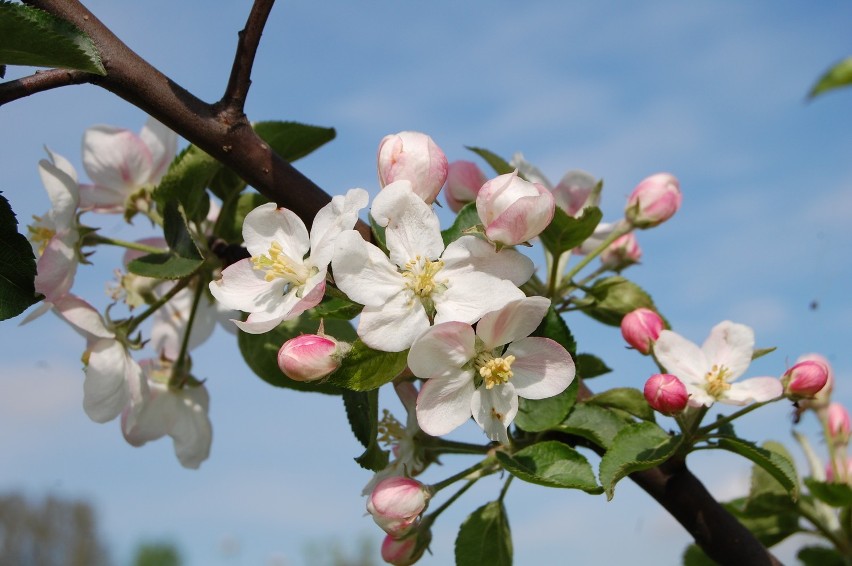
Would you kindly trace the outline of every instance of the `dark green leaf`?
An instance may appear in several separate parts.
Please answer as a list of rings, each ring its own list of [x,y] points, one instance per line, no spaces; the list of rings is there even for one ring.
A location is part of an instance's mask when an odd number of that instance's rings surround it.
[[[39,9],[17,3],[2,1],[0,5],[0,64],[18,65],[72,69],[103,75],[107,75],[98,52],[89,36],[67,21]]]
[[[587,297],[593,300],[592,306],[581,309],[584,313],[602,323],[614,326],[620,326],[622,318],[628,313],[640,307],[648,308],[657,311],[650,296],[636,284],[620,276],[612,276],[596,280],[588,293]]]
[[[757,539],[765,546],[769,547],[802,530],[799,525],[799,514],[794,505],[786,494],[783,495],[784,505],[778,505],[780,496],[772,494],[764,494],[759,497],[760,503],[753,505],[754,500],[747,498],[740,498],[722,505],[754,534]]]
[[[615,388],[593,396],[587,400],[587,403],[624,411],[643,420],[650,421],[655,421],[654,410],[650,407],[645,398],[643,393],[637,389],[631,388]]]
[[[243,194],[233,195],[223,203],[214,231],[215,235],[230,243],[239,244],[243,242],[242,229],[246,215],[257,207],[270,202],[267,198],[254,191],[250,191]]]
[[[459,212],[452,226],[442,232],[442,236],[445,247],[457,239],[462,236],[465,230],[472,228],[482,223],[478,215],[475,203],[472,202],[465,205]]]
[[[495,171],[499,175],[511,173],[516,169],[505,160],[487,149],[468,146],[464,146],[469,150],[475,153],[485,160]]]
[[[769,449],[760,447],[751,442],[736,438],[719,438],[718,447],[738,454],[750,460],[759,466],[780,483],[793,500],[797,499],[799,490],[797,473],[790,457]]]
[[[381,449],[377,440],[378,426],[378,390],[367,392],[357,392],[349,390],[343,390],[343,399],[347,415],[352,431],[366,449],[359,457],[355,458],[356,462],[364,468],[375,471],[379,471],[387,466],[389,459],[388,452]]]
[[[461,526],[455,542],[455,560],[456,566],[511,566],[513,552],[510,528],[505,509],[501,501],[493,501],[481,507],[468,516]]]
[[[563,392],[555,396],[538,400],[531,400],[519,397],[519,410],[513,422],[523,430],[531,432],[541,432],[555,427],[561,423],[566,417],[576,401],[579,380],[575,379]]]
[[[848,86],[852,83],[852,56],[841,61],[833,66],[823,74],[809,92],[808,97],[813,98],[827,91]]]
[[[330,394],[341,394],[343,389],[326,382],[301,382],[292,380],[284,375],[279,368],[277,360],[278,351],[285,341],[302,334],[316,334],[319,322],[303,317],[292,320],[284,322],[270,332],[259,334],[251,334],[238,331],[238,342],[241,353],[248,366],[257,376],[274,386],[302,391],[316,392]],[[331,319],[324,323],[325,333],[341,340],[355,340],[355,331],[348,322]]]
[[[213,194],[221,199],[223,203],[234,197],[245,189],[247,185],[245,181],[230,168],[223,165],[210,181],[209,188]]]
[[[834,507],[843,507],[852,506],[852,487],[844,483],[831,483],[818,481],[812,478],[805,478],[804,482],[812,496]]]
[[[350,320],[359,314],[363,310],[363,305],[356,303],[344,298],[326,296],[319,305],[307,311],[306,314],[311,318],[332,318],[346,320]]]
[[[587,207],[579,218],[575,218],[564,212],[561,208],[557,207],[552,221],[540,235],[541,240],[545,248],[556,258],[582,244],[594,231],[602,219],[602,211],[596,207]]]
[[[629,425],[621,430],[613,440],[612,445],[603,456],[600,465],[600,479],[609,500],[613,497],[615,484],[621,479],[631,473],[657,466],[671,457],[676,451],[682,440],[680,436],[672,436],[655,424],[650,422],[640,422]]]
[[[549,338],[555,341],[565,348],[574,357],[576,350],[576,342],[567,325],[560,315],[551,306],[542,321],[531,336],[544,337]]]
[[[601,488],[597,484],[592,467],[584,456],[569,446],[557,441],[545,441],[528,446],[512,455],[498,451],[495,454],[501,465],[508,471],[518,478],[528,482],[549,487],[580,489],[593,494],[601,493]]]
[[[588,379],[603,375],[612,371],[601,359],[593,355],[585,353],[575,355],[574,359],[577,370],[577,375],[583,379]]]
[[[806,546],[799,550],[797,557],[803,566],[846,566],[847,562],[843,558],[835,549],[822,546]]]
[[[206,192],[214,177],[223,167],[219,162],[196,146],[192,145],[182,151],[174,160],[158,186],[153,192],[153,196],[161,210],[173,203],[180,203],[183,207],[187,218],[192,221],[200,221],[205,218],[209,204],[209,198]]]
[[[399,352],[385,352],[371,349],[358,339],[353,345],[352,349],[343,361],[342,366],[330,376],[329,383],[348,389],[359,391],[369,391],[391,381],[404,370],[407,364],[407,351]]]
[[[7,199],[0,194],[0,320],[5,320],[16,316],[40,300],[35,293],[34,284],[36,273],[36,263],[30,242],[17,229],[18,224],[17,219]]]
[[[604,448],[609,448],[618,432],[629,424],[629,423],[611,411],[601,407],[584,403],[577,403],[566,420],[556,428],[560,431],[585,438],[597,445]]]
[[[253,124],[254,131],[281,157],[288,162],[292,162],[311,153],[318,148],[335,138],[336,134],[334,128],[321,127],[286,121],[264,121]]]
[[[171,201],[165,205],[163,212],[164,236],[170,250],[173,254],[182,258],[197,260],[203,259],[198,248],[188,230],[186,220],[183,214],[180,210],[176,201]]]
[[[683,566],[717,566],[717,562],[708,557],[700,547],[694,544],[690,544],[684,552],[682,559]]]
[[[377,246],[387,255],[389,254],[388,249],[386,244],[385,227],[381,226],[375,222],[371,215],[369,219],[372,232],[374,237],[374,241]]]
[[[177,256],[171,253],[159,253],[146,255],[131,261],[128,265],[128,270],[132,273],[142,276],[160,279],[167,279],[171,280],[184,278],[192,274],[196,271],[203,265],[204,261],[200,259],[190,259]]]

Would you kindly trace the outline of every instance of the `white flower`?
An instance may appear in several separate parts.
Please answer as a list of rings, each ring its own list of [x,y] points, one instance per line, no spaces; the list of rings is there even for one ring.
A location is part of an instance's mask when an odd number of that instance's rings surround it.
[[[417,400],[416,412],[419,425],[424,432],[436,436],[447,434],[468,420],[472,415],[491,440],[509,443],[507,429],[518,411],[518,397],[541,399],[557,395],[566,389],[575,378],[575,365],[569,353],[557,343],[547,338],[527,336],[538,326],[550,305],[549,299],[542,297],[528,297],[508,304],[503,308],[482,317],[475,330],[468,324],[452,322],[437,325],[429,329],[414,342],[408,356],[408,365],[416,376],[426,379]]]
[[[782,395],[783,387],[779,379],[772,377],[756,377],[733,383],[749,366],[754,350],[754,333],[750,327],[724,320],[714,327],[705,343],[700,347],[672,331],[663,330],[653,348],[653,353],[667,372],[676,375],[685,385],[690,396],[689,405],[710,407],[715,401],[733,405],[745,405],[751,403],[768,401]]]
[[[197,289],[188,286],[180,291],[152,316],[153,321],[150,338],[150,345],[160,356],[173,361],[177,360],[187,327]],[[237,315],[236,311],[226,309],[220,304],[211,300],[205,291],[199,299],[187,348],[192,350],[206,341],[212,334],[218,321],[225,329],[234,329],[230,321]],[[171,283],[160,287],[156,295],[162,295],[170,288]]]
[[[147,442],[168,435],[172,437],[176,456],[184,467],[196,469],[209,455],[212,438],[212,427],[208,416],[209,404],[209,395],[203,384],[191,385],[178,389],[168,386],[169,365],[157,367],[152,360],[145,360],[141,365],[147,385],[145,394],[128,404],[122,414],[122,431],[127,442],[134,446],[142,446]]]
[[[254,334],[264,333],[276,327],[281,321],[291,319],[319,303],[324,295],[327,269],[333,253],[335,240],[342,231],[351,229],[356,224],[358,211],[368,203],[368,193],[362,189],[352,189],[344,196],[337,196],[316,214],[310,235],[301,219],[293,212],[270,203],[259,206],[246,216],[243,227],[243,235],[247,249],[252,257],[238,261],[224,270],[221,279],[209,283],[211,294],[226,307],[251,313],[245,322],[234,321],[242,331]]]
[[[459,321],[472,323],[486,313],[524,296],[517,286],[528,280],[533,271],[532,261],[514,250],[506,249],[497,252],[492,244],[473,236],[464,236],[444,247],[437,217],[429,206],[413,192],[408,181],[398,181],[384,187],[374,200],[371,213],[377,224],[386,227],[386,240],[390,258],[375,246],[365,242],[356,231],[342,232],[338,238],[332,266],[337,286],[354,301],[365,305],[360,317],[358,336],[370,347],[385,351],[401,351],[410,347],[414,340],[434,322]]]

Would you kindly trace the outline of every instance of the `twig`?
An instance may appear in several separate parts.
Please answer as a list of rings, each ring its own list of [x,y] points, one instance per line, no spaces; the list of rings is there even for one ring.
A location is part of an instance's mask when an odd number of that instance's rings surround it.
[[[36,72],[32,75],[9,81],[0,84],[0,106],[27,96],[59,87],[90,82],[92,75],[82,71],[58,69],[51,69]]]
[[[255,0],[245,26],[239,33],[239,39],[231,72],[227,86],[221,102],[227,111],[239,116],[243,113],[246,97],[251,84],[251,71],[263,30],[275,0]]]

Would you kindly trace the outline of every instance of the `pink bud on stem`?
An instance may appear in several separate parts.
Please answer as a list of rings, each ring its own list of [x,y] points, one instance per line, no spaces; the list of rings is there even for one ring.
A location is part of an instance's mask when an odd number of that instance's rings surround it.
[[[670,416],[681,412],[686,408],[689,396],[685,386],[676,376],[669,374],[655,374],[648,379],[644,387],[644,396],[651,407],[662,414]]]
[[[648,228],[656,226],[665,221],[675,214],[681,205],[682,197],[678,180],[673,175],[666,173],[659,173],[646,178],[637,185],[629,197],[625,211],[625,217],[632,225],[638,228]]]

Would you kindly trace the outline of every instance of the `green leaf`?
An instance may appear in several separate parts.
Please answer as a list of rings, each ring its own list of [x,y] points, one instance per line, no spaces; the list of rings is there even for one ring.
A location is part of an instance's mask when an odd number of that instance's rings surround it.
[[[0,320],[5,320],[16,316],[40,300],[34,290],[34,281],[36,274],[36,263],[32,248],[27,238],[18,232],[17,228],[18,224],[17,219],[7,199],[0,192]]]
[[[613,276],[605,278],[598,279],[589,290],[587,297],[593,299],[592,305],[581,309],[584,313],[602,323],[614,326],[620,326],[623,316],[637,308],[644,307],[657,311],[651,297],[637,285],[621,276]]]
[[[531,400],[519,397],[519,410],[513,422],[523,430],[531,432],[541,432],[556,427],[564,420],[575,403],[578,389],[579,380],[575,379],[562,393],[555,396],[538,400]]]
[[[364,306],[341,297],[332,297],[326,296],[321,303],[306,312],[307,316],[311,318],[332,318],[344,320],[350,320],[359,314]]]
[[[750,460],[769,474],[783,487],[793,500],[798,498],[799,487],[797,473],[790,457],[767,448],[762,448],[751,442],[737,438],[723,437],[718,440],[718,447],[738,454]]]
[[[287,121],[262,121],[254,124],[253,129],[278,155],[288,162],[292,162],[311,153],[326,143],[334,139],[336,135],[334,128],[329,128],[309,125]]]
[[[452,226],[448,228],[441,233],[445,247],[460,237],[466,229],[474,227],[481,224],[482,222],[478,215],[475,202],[471,202],[466,204],[459,212]]]
[[[852,83],[852,55],[836,64],[826,71],[818,80],[811,89],[808,95],[809,98],[813,98],[825,92],[835,89],[848,86]]]
[[[690,544],[685,550],[682,559],[682,566],[717,566],[717,562],[708,557],[700,547],[695,544]]]
[[[378,429],[378,390],[367,392],[357,392],[349,390],[343,390],[343,400],[350,426],[355,436],[366,449],[359,457],[355,458],[356,462],[364,468],[374,471],[379,471],[387,466],[389,459],[389,453],[380,448],[377,437]]]
[[[487,149],[469,146],[464,146],[469,150],[475,153],[485,160],[495,171],[499,175],[511,173],[515,170],[506,160]]]
[[[98,51],[89,36],[67,21],[39,9],[17,3],[0,1],[0,64],[18,65],[72,69],[103,75],[107,74]]]
[[[386,228],[376,223],[372,216],[369,216],[369,219],[372,233],[374,237],[374,241],[384,254],[389,255],[389,253],[386,242]]]
[[[128,270],[132,273],[142,276],[147,277],[172,280],[184,278],[196,272],[205,262],[200,259],[190,259],[177,256],[171,253],[158,253],[144,256],[131,261],[128,265]]]
[[[565,348],[574,357],[576,350],[576,342],[570,330],[562,317],[561,317],[551,305],[544,318],[531,336],[544,337],[549,338],[555,341]]]
[[[655,421],[654,411],[647,402],[642,392],[637,389],[631,388],[614,388],[593,396],[586,401],[587,403],[609,408],[614,409],[618,409],[646,421]]]
[[[518,478],[528,482],[548,487],[580,489],[589,493],[598,494],[603,490],[597,484],[593,470],[587,459],[581,454],[569,446],[557,441],[544,441],[529,446],[512,455],[499,451],[494,454],[504,468]]]
[[[318,322],[303,316],[293,320],[283,322],[276,328],[269,332],[261,334],[253,334],[238,332],[238,344],[242,355],[249,368],[260,378],[274,386],[302,391],[330,394],[341,394],[343,390],[329,382],[301,382],[292,380],[284,375],[278,367],[277,354],[284,342],[301,334],[315,334],[318,328]],[[354,330],[348,322],[331,319],[324,323],[326,334],[345,341],[354,340],[356,335]]]
[[[754,350],[751,359],[753,361],[757,359],[775,351],[778,347],[772,347],[768,348],[760,348]]]
[[[729,503],[724,503],[723,506],[742,523],[745,527],[749,529],[764,546],[769,547],[802,530],[799,524],[799,515],[789,498],[785,493],[786,507],[776,507],[771,510],[761,510],[757,512],[748,508],[750,501],[746,498],[741,498]],[[761,499],[769,495],[765,494]],[[773,498],[778,496],[769,496]]]
[[[540,235],[541,240],[545,248],[556,258],[578,246],[591,236],[603,217],[601,210],[596,207],[587,207],[579,218],[571,217],[560,208],[556,207],[553,220]]]
[[[799,550],[797,557],[803,566],[844,566],[847,564],[842,557],[835,549],[822,546],[806,546]]]
[[[165,205],[163,212],[163,226],[165,239],[172,253],[182,258],[197,260],[203,259],[187,227],[186,219],[180,209],[176,201],[171,201]]]
[[[154,191],[153,196],[161,210],[168,205],[176,202],[182,205],[188,219],[192,221],[200,221],[205,218],[209,205],[209,198],[206,192],[214,177],[223,168],[222,164],[196,146],[190,145],[175,158],[160,183]]]
[[[511,566],[513,552],[510,528],[505,508],[501,501],[493,501],[481,507],[468,516],[461,526],[455,542],[455,560],[456,566]]]
[[[615,485],[619,480],[631,473],[657,466],[671,457],[676,451],[682,440],[680,436],[672,436],[655,424],[650,422],[641,422],[629,425],[620,431],[613,440],[612,445],[602,457],[599,470],[601,483],[606,492],[608,501],[612,499]]]
[[[210,181],[209,188],[213,194],[220,198],[224,203],[231,199],[236,195],[240,193],[246,188],[247,184],[238,174],[228,167],[223,165]]]
[[[818,481],[812,478],[805,478],[804,482],[812,496],[834,507],[843,507],[852,506],[852,487],[844,483],[841,484]]]
[[[601,359],[591,354],[583,353],[574,356],[578,376],[583,379],[589,379],[612,372],[612,370]]]
[[[603,448],[610,448],[614,439],[618,433],[630,423],[621,418],[611,411],[599,406],[582,403],[577,403],[566,420],[558,426],[557,430],[584,438]]]
[[[257,207],[270,202],[265,196],[253,191],[237,195],[233,195],[224,202],[214,229],[214,234],[230,243],[239,244],[243,242],[242,229],[246,215]]]
[[[375,389],[391,381],[404,370],[407,364],[407,351],[399,352],[385,352],[371,349],[358,339],[353,345],[351,350],[344,360],[340,368],[331,375],[328,382],[341,387],[358,391],[367,391]]]

